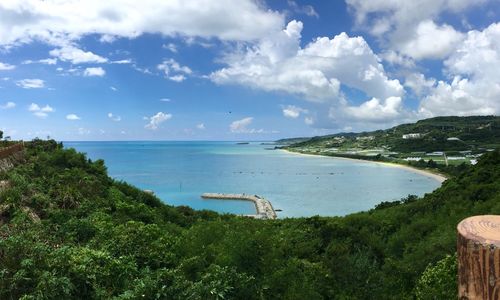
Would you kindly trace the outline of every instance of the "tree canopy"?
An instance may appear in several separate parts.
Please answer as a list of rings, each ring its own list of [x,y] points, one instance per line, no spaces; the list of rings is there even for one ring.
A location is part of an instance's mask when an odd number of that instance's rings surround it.
[[[447,288],[456,284],[450,270],[455,249],[455,227],[460,220],[471,215],[500,213],[500,156],[498,151],[485,154],[478,163],[445,182],[439,189],[421,198],[410,196],[400,201],[382,204],[371,210],[342,217],[318,217],[271,220],[265,221],[207,211],[195,211],[187,207],[172,207],[164,204],[159,199],[128,184],[109,178],[103,160],[91,161],[86,156],[53,141],[35,141],[27,145],[25,161],[0,176],[8,185],[0,194],[0,299],[303,299],[404,299],[418,296],[423,298],[437,288],[450,298],[456,298],[455,291]],[[428,282],[437,274],[448,274],[437,287]]]

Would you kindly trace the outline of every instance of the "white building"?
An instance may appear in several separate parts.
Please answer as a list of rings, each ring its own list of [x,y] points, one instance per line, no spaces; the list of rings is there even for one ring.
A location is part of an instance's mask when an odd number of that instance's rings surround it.
[[[403,160],[410,161],[419,161],[423,158],[419,157],[408,157]]]
[[[402,135],[402,138],[405,139],[417,139],[421,137],[421,134],[419,133],[409,133],[411,134],[406,134]]]

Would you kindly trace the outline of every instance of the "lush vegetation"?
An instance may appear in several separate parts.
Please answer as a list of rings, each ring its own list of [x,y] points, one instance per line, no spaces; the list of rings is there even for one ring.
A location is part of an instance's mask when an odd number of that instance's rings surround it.
[[[25,161],[0,177],[7,186],[0,193],[0,299],[252,299],[411,299],[415,297],[430,299],[439,291],[439,299],[455,299],[454,259],[449,258],[455,251],[455,225],[469,215],[500,213],[500,155],[498,151],[485,154],[477,164],[444,183],[442,187],[421,199],[411,196],[396,202],[386,202],[369,211],[335,218],[319,217],[265,221],[165,205],[156,198],[129,185],[109,178],[103,161],[92,161],[73,150],[66,150],[55,142],[34,141],[27,146]]]
[[[427,152],[438,151],[448,151],[479,150],[482,148],[498,148],[500,145],[500,117],[496,116],[473,116],[471,117],[438,117],[417,121],[416,123],[399,125],[386,130],[379,130],[371,132],[353,133],[342,133],[331,135],[315,137],[306,140],[302,139],[291,139],[292,147],[317,147],[330,148],[334,147],[370,149],[371,148],[386,148],[392,151],[405,152],[405,153],[419,151]],[[416,139],[403,139],[402,136],[406,134],[420,134],[421,136]],[[285,144],[289,140],[280,140]]]

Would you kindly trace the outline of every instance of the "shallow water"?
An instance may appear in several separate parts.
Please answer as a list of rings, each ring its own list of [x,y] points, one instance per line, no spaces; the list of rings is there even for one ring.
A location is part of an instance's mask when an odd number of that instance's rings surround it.
[[[253,143],[246,145],[238,145],[233,142],[64,142],[65,147],[72,147],[87,154],[91,159],[105,159],[110,176],[130,183],[140,188],[153,190],[158,197],[168,204],[175,205],[186,205],[196,209],[204,209],[241,214],[253,214],[255,210],[253,203],[242,201],[202,200],[200,194],[207,192],[257,194],[270,200],[275,208],[284,210],[278,213],[278,217],[311,216],[315,215],[330,216],[337,216],[372,208],[382,201],[396,200],[411,194],[422,195],[440,186],[439,182],[429,177],[404,169],[367,162],[346,160],[323,157],[302,156],[277,150],[265,150],[272,146]]]

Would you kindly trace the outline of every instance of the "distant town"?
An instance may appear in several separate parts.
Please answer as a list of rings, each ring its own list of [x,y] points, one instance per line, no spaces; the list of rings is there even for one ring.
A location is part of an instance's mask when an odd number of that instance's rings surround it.
[[[404,124],[386,130],[358,133],[342,133],[320,137],[288,139],[277,141],[285,145],[284,148],[290,151],[312,154],[382,161],[407,164],[419,167],[441,167],[456,166],[462,164],[475,165],[480,156],[487,152],[493,151],[500,146],[500,118],[493,116],[483,117],[441,117],[423,120],[417,122],[413,124]]]

